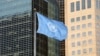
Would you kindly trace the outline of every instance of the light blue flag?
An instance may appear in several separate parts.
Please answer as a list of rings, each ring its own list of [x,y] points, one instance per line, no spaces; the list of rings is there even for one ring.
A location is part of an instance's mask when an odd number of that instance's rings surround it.
[[[38,21],[39,22],[38,26],[39,24],[37,32],[38,33],[48,36],[48,37],[56,39],[61,41],[62,40],[63,40],[67,37],[68,31],[67,27],[61,22],[59,21],[53,20],[44,16],[39,13],[37,13]]]

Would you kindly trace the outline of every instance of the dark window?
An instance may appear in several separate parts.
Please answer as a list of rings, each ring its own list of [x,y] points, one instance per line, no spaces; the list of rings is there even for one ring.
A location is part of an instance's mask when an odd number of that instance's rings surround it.
[[[98,10],[99,6],[99,0],[96,0],[96,7]]]
[[[78,0],[76,3],[76,11],[79,11],[80,9],[80,2]]]
[[[88,19],[91,19],[91,15],[88,15]]]
[[[75,55],[75,51],[72,51],[72,55]]]
[[[71,12],[74,12],[74,2],[72,2],[71,5]]]
[[[85,9],[86,8],[85,1],[86,0],[82,0],[82,9]]]
[[[87,8],[91,8],[91,0],[87,0]]]
[[[78,17],[77,16],[76,21],[80,21],[80,17]]]
[[[77,52],[78,55],[82,53],[81,52],[79,49]]]
[[[83,49],[83,52],[84,54],[88,52],[87,51],[86,49]]]
[[[86,20],[86,16],[82,16],[82,20]]]
[[[73,17],[71,20],[71,22],[74,22],[75,21]]]

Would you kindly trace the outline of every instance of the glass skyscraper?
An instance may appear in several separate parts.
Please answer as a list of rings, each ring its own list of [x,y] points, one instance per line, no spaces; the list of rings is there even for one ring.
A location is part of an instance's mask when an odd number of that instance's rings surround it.
[[[33,36],[34,29],[33,25],[34,21],[34,18],[33,13],[34,13],[33,9],[36,8],[37,12],[39,12],[46,16],[47,16],[54,19],[55,17],[57,21],[58,19],[59,21],[58,17],[59,19],[59,13],[58,6],[56,0],[32,0],[34,1],[30,0],[1,0],[0,3],[0,56],[33,56],[33,51],[34,49],[33,44],[34,34]],[[46,36],[39,34],[37,34],[37,56],[59,56],[59,41],[54,39],[51,39]]]
[[[59,8],[60,11],[59,12],[60,16],[59,17],[61,21],[65,23],[65,14],[64,16],[65,12],[64,8],[65,4],[64,6],[64,0],[58,0],[59,7],[60,9]],[[65,56],[65,40],[63,41],[61,41],[60,44],[60,56]]]

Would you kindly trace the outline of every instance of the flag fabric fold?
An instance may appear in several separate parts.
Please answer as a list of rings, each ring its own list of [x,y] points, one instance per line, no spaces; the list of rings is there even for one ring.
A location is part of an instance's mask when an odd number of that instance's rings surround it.
[[[37,13],[38,23],[38,28],[37,33],[38,33],[48,36],[48,37],[56,39],[61,41],[65,39],[66,39],[68,33],[68,29],[67,28],[62,22],[48,18],[49,17],[46,17],[43,15],[39,13]]]

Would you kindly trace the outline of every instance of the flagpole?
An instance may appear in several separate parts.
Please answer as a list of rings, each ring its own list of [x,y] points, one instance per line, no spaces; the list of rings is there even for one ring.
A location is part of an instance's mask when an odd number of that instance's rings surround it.
[[[36,56],[36,8],[34,8],[34,56]]]

